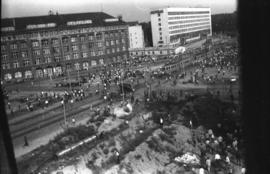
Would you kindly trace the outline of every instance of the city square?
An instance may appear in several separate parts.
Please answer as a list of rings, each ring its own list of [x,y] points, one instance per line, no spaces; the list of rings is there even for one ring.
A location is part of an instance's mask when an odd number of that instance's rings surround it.
[[[231,173],[240,174],[245,173],[246,168],[242,118],[241,117],[242,101],[239,46],[236,36],[230,36],[223,33],[213,33],[210,17],[196,20],[205,21],[200,24],[185,24],[189,27],[198,27],[184,35],[180,34],[190,29],[175,29],[186,15],[211,15],[211,8],[165,8],[151,11],[151,19],[153,42],[153,47],[144,47],[144,36],[132,43],[134,33],[143,35],[142,29],[138,23],[130,23],[123,21],[121,17],[116,18],[103,12],[68,14],[63,15],[51,14],[47,17],[26,17],[23,23],[19,17],[13,20],[20,27],[25,26],[30,32],[29,36],[25,33],[9,41],[9,32],[12,33],[12,19],[5,19],[7,34],[0,37],[3,43],[2,59],[6,61],[2,63],[1,84],[5,100],[5,107],[18,170],[21,174],[36,173],[64,174],[75,173],[102,173],[106,174],[129,173],[194,173],[198,174],[207,173]],[[160,16],[167,14],[174,20],[166,23],[176,23],[169,30],[170,39],[161,41],[164,36],[159,34]],[[57,26],[66,21],[67,26],[56,31],[43,29]],[[10,65],[7,60],[9,56],[19,60]],[[40,18],[50,23],[44,25],[37,23]],[[18,37],[25,35],[30,38],[26,41]],[[174,18],[181,19],[176,22]],[[22,60],[17,58],[22,56]]]

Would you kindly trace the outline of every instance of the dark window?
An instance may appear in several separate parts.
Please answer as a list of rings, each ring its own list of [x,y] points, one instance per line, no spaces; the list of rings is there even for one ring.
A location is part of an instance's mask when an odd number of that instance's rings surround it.
[[[94,42],[90,42],[89,45],[90,50],[91,49],[94,48],[95,45]]]
[[[64,46],[63,49],[64,52],[69,52],[69,46]]]
[[[68,43],[69,41],[68,37],[63,37],[62,40],[63,43]]]

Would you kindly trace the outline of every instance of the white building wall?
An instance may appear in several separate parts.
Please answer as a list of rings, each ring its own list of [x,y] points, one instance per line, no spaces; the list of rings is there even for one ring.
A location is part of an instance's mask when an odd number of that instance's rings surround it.
[[[141,25],[137,25],[135,26],[130,26],[128,27],[129,37],[129,48],[143,48],[144,46],[144,36],[143,32],[142,27]]]
[[[153,46],[156,47],[158,46],[159,37],[159,33],[158,29],[159,31],[158,22],[159,24],[158,19],[158,14],[151,14],[151,22],[152,38]]]
[[[156,47],[162,45],[158,43],[160,40],[159,20],[158,19],[160,14],[160,16],[161,22],[160,20],[162,31],[162,39],[163,43],[162,46],[168,45],[171,44],[176,41],[182,36],[179,35],[190,33],[189,37],[193,37],[194,39],[198,36],[193,36],[195,32],[198,31],[202,31],[206,29],[210,29],[210,34],[208,34],[208,36],[212,35],[211,16],[211,9],[209,8],[164,8],[166,9],[161,9],[156,11],[156,12],[151,13],[151,22],[153,42],[153,46]],[[171,15],[167,14],[170,12],[190,12],[193,14],[177,14]],[[176,36],[173,38],[177,38],[178,39],[172,40],[170,38],[170,36]],[[207,11],[210,13],[200,13],[203,11]],[[172,17],[177,17],[177,19],[169,19]],[[169,23],[172,22],[177,22],[173,24]]]

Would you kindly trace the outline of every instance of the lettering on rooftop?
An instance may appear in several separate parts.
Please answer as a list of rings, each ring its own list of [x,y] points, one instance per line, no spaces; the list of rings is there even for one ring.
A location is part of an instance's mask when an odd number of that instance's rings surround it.
[[[105,22],[117,22],[119,20],[116,18],[112,18],[108,19],[105,19]]]
[[[67,22],[67,25],[71,26],[76,25],[88,24],[92,24],[92,20],[79,20],[77,21],[71,21]]]
[[[28,25],[27,24],[26,29],[33,29],[42,28],[46,28],[55,27],[56,25],[56,23],[48,23],[46,24],[34,24]]]
[[[16,29],[13,27],[2,27],[1,30],[2,31],[6,32],[7,31],[14,31]]]

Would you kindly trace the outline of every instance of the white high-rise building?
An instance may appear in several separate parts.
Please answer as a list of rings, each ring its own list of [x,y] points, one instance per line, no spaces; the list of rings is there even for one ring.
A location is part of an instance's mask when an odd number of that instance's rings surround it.
[[[152,32],[153,46],[176,45],[183,44],[189,42],[193,40],[199,39],[203,36],[212,36],[211,15],[211,8],[165,8],[157,10],[151,12],[151,22]]]
[[[129,39],[129,48],[133,49],[134,48],[143,48],[144,46],[144,34],[142,28],[142,26],[135,22],[130,22],[128,27]]]

